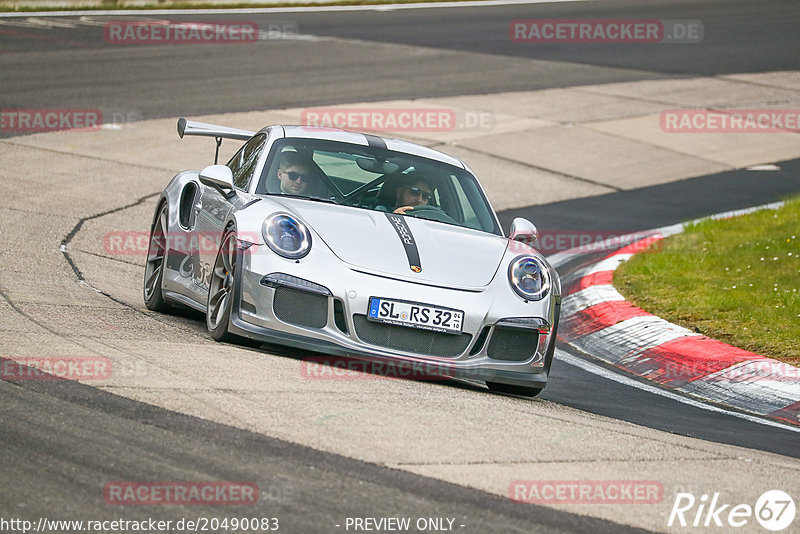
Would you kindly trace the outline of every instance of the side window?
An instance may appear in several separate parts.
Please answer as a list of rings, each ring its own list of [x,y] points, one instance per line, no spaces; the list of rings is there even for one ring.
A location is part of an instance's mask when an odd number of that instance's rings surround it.
[[[461,208],[463,219],[461,222],[466,226],[478,230],[482,229],[481,225],[466,192],[463,188],[460,180],[453,176],[451,178],[453,187],[457,198]]]
[[[266,134],[259,134],[247,142],[233,157],[226,165],[232,170],[234,184],[238,189],[246,190],[251,180],[260,155],[265,145]]]

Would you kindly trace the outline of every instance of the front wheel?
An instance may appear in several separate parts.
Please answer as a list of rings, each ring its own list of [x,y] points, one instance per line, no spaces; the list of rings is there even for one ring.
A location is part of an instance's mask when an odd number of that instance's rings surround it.
[[[143,291],[144,303],[149,310],[161,312],[166,312],[170,310],[170,306],[166,302],[163,296],[162,289],[164,270],[167,256],[168,216],[167,204],[165,203],[160,208],[156,222],[151,230],[144,276]]]
[[[236,235],[234,230],[229,230],[224,233],[221,245],[215,260],[210,280],[206,316],[206,322],[207,328],[212,338],[221,342],[238,340],[238,336],[229,333],[228,329],[235,291],[235,275],[239,260]]]
[[[487,380],[486,384],[491,391],[505,394],[509,394],[530,397],[534,397],[541,393],[542,388],[512,385],[494,382],[488,382]]]

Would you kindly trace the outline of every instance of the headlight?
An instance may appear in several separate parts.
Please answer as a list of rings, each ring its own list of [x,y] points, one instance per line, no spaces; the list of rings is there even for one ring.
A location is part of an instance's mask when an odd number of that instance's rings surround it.
[[[307,228],[304,224],[288,214],[277,213],[268,217],[262,224],[262,234],[267,244],[273,251],[282,256],[291,259],[298,259],[307,255],[311,247],[311,235]]]
[[[524,299],[538,301],[546,296],[550,288],[550,280],[547,268],[540,260],[532,256],[521,256],[514,259],[509,266],[508,274],[510,286]]]

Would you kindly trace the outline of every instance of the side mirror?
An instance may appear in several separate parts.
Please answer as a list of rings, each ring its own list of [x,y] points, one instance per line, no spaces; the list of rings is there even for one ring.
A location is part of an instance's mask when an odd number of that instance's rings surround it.
[[[233,179],[233,175],[231,169],[225,165],[212,165],[203,169],[199,175],[200,182],[207,186],[213,187],[226,194],[224,191],[233,192],[234,188]]]
[[[535,225],[526,219],[522,218],[515,218],[512,222],[510,232],[509,239],[518,241],[531,246],[538,238],[538,231]]]

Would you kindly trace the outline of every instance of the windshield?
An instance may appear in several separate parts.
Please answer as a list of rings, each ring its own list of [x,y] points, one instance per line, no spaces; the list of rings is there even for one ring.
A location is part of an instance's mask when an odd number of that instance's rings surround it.
[[[287,195],[335,203],[358,208],[389,212],[451,224],[502,235],[495,218],[474,176],[465,170],[438,161],[389,150],[334,141],[289,138],[277,141],[272,149],[256,190],[256,194]]]

